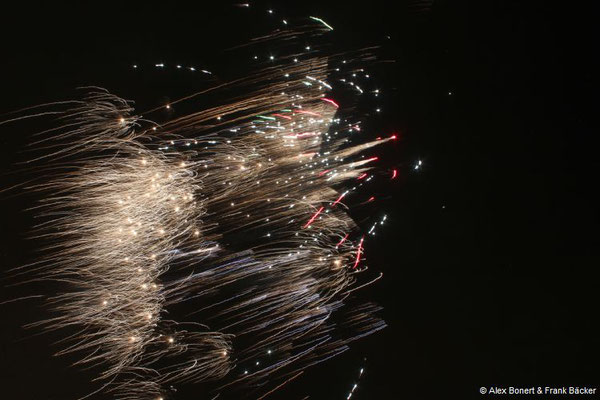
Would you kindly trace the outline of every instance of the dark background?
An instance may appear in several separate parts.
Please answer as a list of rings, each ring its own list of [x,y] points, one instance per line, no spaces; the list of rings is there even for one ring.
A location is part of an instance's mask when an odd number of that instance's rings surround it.
[[[446,1],[368,2],[310,2],[252,3],[253,12],[269,24],[266,10],[272,7],[278,17],[319,16],[335,27],[335,39],[350,48],[355,43],[383,43],[382,56],[397,62],[381,77],[384,133],[397,132],[401,138],[385,155],[383,164],[400,170],[401,178],[396,184],[379,190],[392,197],[381,204],[391,223],[367,244],[369,267],[385,272],[384,279],[360,294],[383,305],[387,329],[355,344],[349,352],[308,372],[305,379],[276,398],[345,399],[362,366],[366,369],[353,399],[439,398],[481,398],[478,387],[494,385],[533,386],[598,385],[599,367],[597,189],[597,90],[598,14],[591,2],[487,1],[467,3]],[[132,75],[131,65],[176,60],[216,71],[233,67],[214,60],[225,45],[245,39],[247,26],[231,25],[230,15],[241,11],[229,4],[163,2],[128,5],[96,2],[67,5],[22,3],[3,13],[0,30],[2,45],[0,113],[65,97],[76,85],[100,85],[123,97],[137,99],[164,91],[165,98],[187,88],[190,81],[155,81],[152,75]],[[52,334],[21,340],[32,333],[19,327],[36,319],[39,309],[27,302],[3,305],[0,350],[2,397],[21,399],[70,399],[87,393],[89,376],[67,365],[70,359],[53,357]],[[26,260],[28,217],[16,213],[19,200],[3,199],[1,260],[6,270]],[[13,125],[1,130],[2,167],[9,173],[28,132]],[[25,294],[23,289],[5,288],[3,299]],[[411,169],[417,159],[424,160],[419,172]],[[2,180],[10,185],[16,178],[9,174]],[[165,99],[154,96],[157,105]]]

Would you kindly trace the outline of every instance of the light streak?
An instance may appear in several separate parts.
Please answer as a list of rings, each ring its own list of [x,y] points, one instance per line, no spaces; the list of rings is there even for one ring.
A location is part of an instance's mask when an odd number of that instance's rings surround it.
[[[322,117],[322,114],[315,112],[300,110],[296,110],[293,112],[300,114],[304,114],[313,116]]]
[[[303,227],[304,228],[306,228],[312,224],[313,222],[319,215],[324,209],[324,208],[322,205],[319,209],[310,219]]]
[[[345,236],[337,243],[336,248],[340,248],[338,247],[341,246],[347,239],[349,235],[350,234],[345,234]]]
[[[348,192],[347,190],[346,192],[342,193],[335,201],[332,205],[333,206],[337,205],[344,197]]]
[[[311,16],[310,18],[318,22],[319,22],[325,26],[332,31],[335,29],[330,25],[328,24],[320,18],[315,17]]]
[[[339,108],[339,106],[334,100],[326,98],[321,98],[321,100],[333,105],[335,108]]]
[[[361,259],[362,252],[363,250],[363,246],[364,236],[363,236],[360,241],[356,253],[355,261],[353,267],[353,269],[356,269]]]
[[[272,115],[282,118],[289,120],[292,120],[292,117],[276,113],[277,114],[272,114]]]

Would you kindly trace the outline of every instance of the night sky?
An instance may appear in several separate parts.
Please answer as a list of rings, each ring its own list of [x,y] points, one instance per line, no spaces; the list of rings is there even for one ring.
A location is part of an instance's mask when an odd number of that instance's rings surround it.
[[[382,154],[382,164],[400,170],[400,180],[377,188],[382,198],[378,207],[387,212],[389,222],[368,245],[366,256],[372,269],[384,272],[384,278],[358,295],[382,305],[386,329],[354,344],[349,352],[309,370],[303,379],[271,399],[344,399],[356,381],[360,384],[352,399],[401,399],[481,398],[479,387],[494,385],[532,386],[599,385],[598,266],[597,127],[597,63],[598,13],[587,3],[483,1],[476,2],[424,1],[390,2],[371,1],[362,3],[338,2],[251,3],[251,7],[293,17],[316,15],[336,27],[334,41],[347,49],[380,43],[380,58],[389,61],[378,78],[384,91],[380,105],[384,111],[376,126],[384,134],[398,133],[400,140]],[[175,59],[224,71],[236,66],[218,62],[223,47],[246,40],[256,27],[269,22],[267,13],[244,24],[240,9],[224,3],[218,5],[173,3],[128,5],[93,2],[84,6],[20,5],[5,14],[0,25],[2,45],[1,113],[66,97],[79,85],[99,85],[122,97],[154,105],[192,90],[189,82],[131,70],[132,63],[147,64]],[[89,373],[67,366],[73,359],[51,356],[59,347],[50,343],[61,336],[53,333],[27,338],[37,332],[20,327],[37,319],[43,311],[29,301],[1,305],[0,380],[4,399],[74,399],[89,392]],[[19,210],[31,200],[5,196],[2,201],[0,257],[5,270],[27,261],[35,244],[25,240],[33,218]],[[0,146],[4,188],[20,180],[13,172],[29,133],[24,127],[1,128]],[[26,287],[4,287],[1,301],[28,294]],[[412,167],[418,159],[424,164],[417,172]],[[356,378],[361,367],[365,372],[359,382]]]

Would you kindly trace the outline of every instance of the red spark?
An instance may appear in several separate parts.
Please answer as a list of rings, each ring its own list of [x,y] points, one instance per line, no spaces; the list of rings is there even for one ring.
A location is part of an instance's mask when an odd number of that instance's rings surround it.
[[[300,110],[296,110],[295,112],[301,114],[305,114],[315,116],[321,117],[321,114],[313,112]]]
[[[349,235],[350,234],[346,234],[340,241],[336,246],[336,249],[342,244],[345,242]]]
[[[356,255],[355,263],[354,264],[353,269],[356,269],[360,261],[363,248],[362,245],[363,247],[364,235],[360,240]]]
[[[395,169],[394,168],[391,179],[395,179],[397,176],[397,170]]]
[[[291,120],[292,120],[292,117],[289,116],[276,113],[277,114],[273,114],[271,115],[286,119]]]
[[[346,194],[346,192],[342,194],[341,194],[338,199],[334,202],[332,206],[334,206],[339,203]]]
[[[365,178],[367,175],[367,173],[363,173],[357,177],[357,181],[358,180]]]
[[[339,108],[339,106],[336,102],[331,99],[326,98],[322,98],[320,99],[331,104],[337,108]]]
[[[303,227],[304,228],[306,228],[311,225],[311,224],[323,210],[324,209],[323,205],[311,218]]]

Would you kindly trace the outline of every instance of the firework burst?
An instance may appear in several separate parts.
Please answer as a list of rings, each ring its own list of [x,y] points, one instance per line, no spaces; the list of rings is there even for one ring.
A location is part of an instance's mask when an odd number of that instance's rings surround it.
[[[261,399],[284,386],[309,367],[339,354],[353,341],[386,326],[375,314],[379,307],[368,303],[348,308],[346,303],[356,290],[379,279],[381,274],[360,280],[358,275],[364,271],[364,236],[348,214],[347,202],[368,179],[377,158],[363,158],[360,153],[396,137],[354,144],[348,138],[362,126],[352,104],[342,104],[329,96],[333,86],[328,79],[339,71],[340,56],[313,54],[311,49],[301,61],[295,52],[238,79],[142,113],[144,118],[136,116],[132,104],[100,88],[84,88],[78,100],[47,105],[36,115],[53,116],[57,126],[37,135],[32,146],[43,154],[27,162],[38,177],[22,188],[36,193],[41,200],[35,212],[44,221],[35,227],[34,234],[43,244],[38,261],[18,269],[15,274],[33,280],[61,282],[63,292],[48,297],[46,303],[56,315],[30,325],[47,329],[76,328],[78,333],[65,338],[59,354],[76,353],[80,364],[95,368],[102,391],[121,399],[166,399],[174,396],[174,387],[196,383],[199,392],[226,395],[245,388],[250,395]],[[316,25],[276,32],[255,43],[293,41],[321,35],[334,29],[320,18],[310,17]],[[209,107],[195,108],[196,99],[225,89],[243,93]],[[172,110],[178,107],[193,110],[161,124],[146,120],[163,108]],[[365,91],[351,80],[337,79],[339,85],[359,95]],[[373,58],[367,51],[354,64]],[[366,73],[359,67],[351,67],[349,74]],[[154,68],[169,68],[161,62]]]

